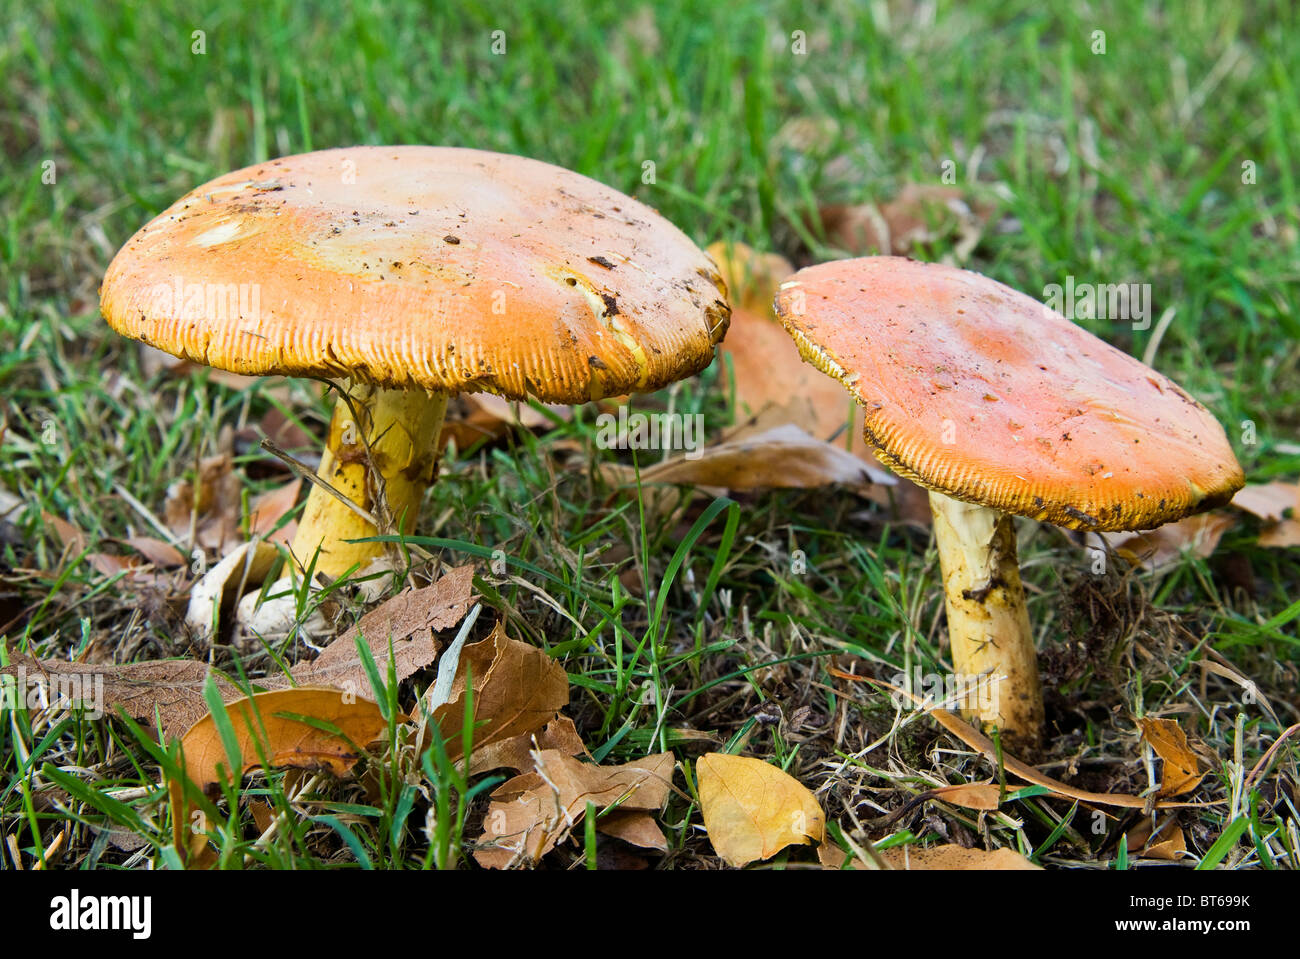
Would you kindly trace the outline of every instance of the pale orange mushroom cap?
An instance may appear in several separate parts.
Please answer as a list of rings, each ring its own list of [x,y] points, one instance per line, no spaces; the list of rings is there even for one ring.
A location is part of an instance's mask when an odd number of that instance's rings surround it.
[[[804,269],[783,284],[775,302],[778,314],[805,358],[849,388],[864,408],[864,434],[884,464],[928,488],[962,500],[1072,528],[1091,530],[1146,529],[1228,502],[1245,479],[1220,423],[1177,384],[1023,294],[974,272],[895,257],[871,257],[827,263]]]
[[[190,192],[139,231],[114,258],[100,290],[104,316],[117,331],[187,359],[239,373],[351,378],[389,388],[416,387],[447,392],[487,391],[516,399],[570,402],[656,389],[707,367],[730,318],[725,286],[712,260],[678,229],[643,204],[589,178],[539,161],[471,149],[405,146],[334,149],[272,160],[226,174]]]

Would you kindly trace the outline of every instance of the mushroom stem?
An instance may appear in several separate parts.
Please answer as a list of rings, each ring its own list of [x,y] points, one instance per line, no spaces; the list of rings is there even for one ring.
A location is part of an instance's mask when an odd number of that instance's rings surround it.
[[[959,702],[963,714],[987,726],[996,725],[1005,740],[1032,745],[1040,740],[1044,716],[1041,687],[1025,597],[1018,566],[1014,526],[1011,515],[986,507],[960,501],[932,491],[929,496],[944,583],[953,665],[959,688],[967,693]]]
[[[393,390],[350,382],[344,384],[360,422],[356,422],[346,397],[340,397],[335,404],[327,444],[316,475],[380,522],[380,530],[319,486],[312,485],[292,546],[293,555],[303,568],[310,566],[315,556],[315,569],[335,579],[355,567],[362,568],[385,551],[385,543],[354,543],[346,541],[375,536],[380,533],[409,532],[414,526],[423,494],[434,480],[439,450],[437,445],[447,405],[446,393],[430,393],[418,388]]]

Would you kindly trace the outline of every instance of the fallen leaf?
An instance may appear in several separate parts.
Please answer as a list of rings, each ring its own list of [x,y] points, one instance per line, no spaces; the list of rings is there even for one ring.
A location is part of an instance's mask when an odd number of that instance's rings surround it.
[[[842,870],[849,858],[848,854],[838,847],[829,842],[822,842],[817,849],[818,860],[825,869]]]
[[[596,828],[600,832],[640,848],[652,849],[665,854],[668,850],[668,841],[652,814],[644,811],[619,809],[600,816],[597,820]]]
[[[853,255],[888,254],[902,255],[943,238],[954,237],[954,261],[964,262],[977,245],[986,224],[994,212],[994,206],[985,199],[975,200],[959,187],[939,184],[908,184],[903,186],[894,200],[880,204],[838,205],[821,208],[820,215],[822,228],[829,243]]]
[[[241,490],[239,478],[234,472],[232,453],[226,452],[201,460],[196,481],[181,480],[169,487],[164,505],[164,519],[171,532],[181,541],[188,541],[193,521],[196,543],[209,550],[221,552],[240,540]]]
[[[787,773],[759,759],[708,752],[695,763],[700,802],[706,830],[714,849],[729,864],[735,867],[770,858],[786,846],[822,842],[825,824],[824,813],[810,791]]]
[[[991,871],[1041,870],[1017,851],[1005,847],[994,850],[968,849],[955,844],[945,844],[928,847],[920,847],[912,845],[893,847],[880,853],[881,857],[894,869],[907,870],[962,870]]]
[[[170,575],[160,572],[140,555],[122,555],[114,553],[96,551],[84,553],[84,559],[97,572],[106,577],[121,577],[117,583],[117,588],[124,589],[131,587],[149,587],[158,588],[175,584]],[[123,596],[130,595],[124,592]]]
[[[600,766],[582,761],[557,750],[541,750],[535,754],[535,771],[511,779],[494,790],[484,821],[484,831],[473,857],[486,868],[504,868],[515,865],[533,865],[554,848],[584,816],[589,801],[598,812],[616,804],[620,811],[658,812],[667,799],[674,768],[672,753],[655,754],[639,761],[618,766]],[[629,834],[647,838],[643,831]]]
[[[270,767],[287,766],[312,770],[326,770],[339,777],[351,769],[361,756],[358,751],[375,742],[389,726],[376,704],[332,688],[306,687],[266,692],[228,702],[226,709],[233,729],[239,756],[235,758],[239,775],[261,765],[264,758]],[[215,720],[209,712],[181,737],[181,759],[187,779],[205,793],[233,770]],[[173,810],[174,838],[178,849],[184,848],[183,831],[190,821],[181,783],[171,779],[167,785]],[[327,732],[297,717],[305,717],[332,725],[339,733]],[[190,847],[192,853],[204,842],[201,834]]]
[[[539,733],[524,734],[489,744],[473,751],[468,774],[474,776],[494,769],[509,768],[521,773],[534,768],[532,752],[554,750],[573,757],[590,757],[570,717],[557,716]],[[599,831],[639,847],[667,852],[667,840],[652,815],[642,811],[620,809],[601,816],[596,824]]]
[[[1257,542],[1259,546],[1270,548],[1292,548],[1300,546],[1300,519],[1291,518],[1261,530]]]
[[[208,664],[194,660],[163,660],[118,664],[94,664],[38,659],[15,652],[9,665],[0,669],[0,675],[17,677],[17,690],[28,690],[23,696],[29,705],[58,699],[60,692],[67,698],[90,698],[95,708],[111,715],[118,708],[132,718],[152,725],[157,723],[167,738],[179,736],[207,712],[202,690],[210,671]],[[223,697],[232,700],[244,695],[232,684],[214,672],[214,678]]]
[[[264,834],[274,821],[274,811],[270,804],[257,800],[248,803],[249,811],[253,817],[256,828],[260,834]]]
[[[1180,826],[1174,825],[1166,834],[1167,838],[1162,839],[1147,846],[1141,855],[1147,858],[1169,861],[1178,861],[1187,851],[1185,837]]]
[[[773,254],[759,254],[744,244],[713,243],[709,248],[728,284],[734,311],[726,340],[719,347],[719,354],[734,383],[737,420],[747,416],[769,428],[791,423],[811,436],[859,458],[877,471],[879,463],[862,433],[862,415],[855,399],[838,382],[803,360],[794,342],[773,313],[772,301],[780,283],[793,272],[786,260]],[[931,519],[927,493],[909,480],[894,477],[894,488],[868,491],[869,498],[888,507],[903,521],[929,527]]]
[[[787,422],[792,423],[811,435],[872,463],[876,461],[862,434],[862,417],[855,399],[836,381],[802,359],[794,342],[781,326],[767,315],[735,308],[727,339],[719,350],[734,378],[738,418],[762,412],[772,406],[782,409]]]
[[[1277,522],[1283,520],[1289,511],[1294,515],[1300,514],[1300,485],[1281,481],[1274,481],[1263,484],[1248,484],[1236,493],[1230,504],[1268,522]]]
[[[553,749],[571,756],[588,756],[588,752],[571,719],[565,716],[556,716],[540,732],[523,734],[483,745],[474,749],[470,759],[469,775],[474,776],[494,769],[507,768],[521,773],[534,767],[531,752],[535,749],[542,750]]]
[[[952,785],[935,789],[923,794],[928,798],[938,799],[948,803],[966,808],[983,811],[994,811],[1000,807],[1001,787],[993,783],[972,783]]]
[[[161,540],[143,536],[131,536],[123,541],[156,566],[163,568],[171,568],[185,565],[186,560],[182,553],[174,546]]]
[[[680,484],[740,491],[775,488],[814,488],[835,484],[850,486],[893,485],[896,481],[892,476],[833,445],[814,438],[795,425],[787,423],[756,434],[745,434],[705,448],[699,455],[683,455],[641,470],[641,484]],[[625,464],[602,464],[602,475],[613,485],[635,484],[635,471]]]
[[[250,537],[262,537],[271,542],[291,543],[296,527],[296,521],[292,521],[277,529],[276,525],[284,515],[295,507],[304,480],[299,477],[279,487],[268,491],[254,498],[249,507],[247,526]]]
[[[369,699],[377,698],[357,648],[356,639],[361,636],[368,645],[382,679],[387,680],[390,640],[396,678],[400,682],[434,662],[442,648],[435,633],[453,628],[463,620],[473,598],[473,565],[465,565],[446,572],[430,586],[404,590],[365,615],[355,626],[329,644],[315,660],[298,664],[290,670],[296,684],[336,687]]]
[[[253,446],[259,446],[263,437],[269,439],[279,447],[314,469],[319,465],[320,452],[324,445],[323,438],[313,435],[288,416],[278,407],[272,406],[261,419],[258,424],[260,434],[254,440]]]
[[[86,555],[86,559],[97,572],[110,577],[128,571],[141,564],[139,558],[129,558],[114,554],[99,552],[94,552]]]
[[[1238,492],[1231,504],[1250,513],[1265,521],[1257,541],[1259,546],[1267,548],[1291,548],[1300,546],[1300,484],[1277,481],[1268,483],[1248,485]]]
[[[765,420],[774,426],[788,421],[811,435],[829,442],[874,464],[875,459],[861,434],[861,419],[856,402],[840,384],[801,358],[797,346],[773,314],[772,302],[781,281],[794,272],[788,261],[771,254],[761,255],[745,245],[716,243],[708,247],[727,281],[733,305],[731,326],[719,352],[733,372],[738,413],[742,416],[757,414],[773,407],[782,409],[782,418]]]
[[[69,554],[78,555],[84,552],[86,548],[86,535],[77,527],[69,521],[48,512],[43,511],[41,515],[44,523],[53,528],[60,542]]]
[[[1131,854],[1144,858],[1171,861],[1177,861],[1186,850],[1185,835],[1174,817],[1169,816],[1153,836],[1151,817],[1145,817],[1126,833],[1127,847]]]
[[[1200,762],[1191,748],[1184,732],[1175,720],[1144,717],[1138,720],[1143,736],[1163,762],[1159,796],[1164,797],[1179,795],[1193,790],[1207,773],[1200,770]]]
[[[442,447],[453,441],[461,451],[481,440],[491,441],[500,438],[512,429],[545,430],[553,428],[554,421],[528,404],[510,401],[491,393],[461,393],[449,404],[441,435]],[[572,419],[571,407],[547,404],[547,408],[564,420]]]
[[[488,638],[462,648],[449,700],[434,711],[433,718],[445,740],[450,758],[459,759],[461,755],[461,733],[464,723],[466,689],[471,687],[474,723],[473,749],[540,729],[553,719],[569,700],[568,678],[563,668],[539,648],[507,637],[503,623],[499,621]]]
[[[1187,551],[1200,558],[1209,557],[1217,547],[1224,534],[1237,523],[1231,515],[1215,512],[1191,516],[1148,532],[1137,533],[1121,532],[1090,533],[1085,538],[1086,543],[1095,545],[1099,535],[1120,555],[1135,565],[1141,565],[1149,569],[1161,569],[1180,562]]]

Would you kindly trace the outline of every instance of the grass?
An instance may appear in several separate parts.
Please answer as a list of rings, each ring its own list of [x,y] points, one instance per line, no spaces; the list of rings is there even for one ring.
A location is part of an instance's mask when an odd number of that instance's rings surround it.
[[[835,255],[806,224],[818,205],[889,197],[907,182],[939,182],[949,160],[960,184],[1005,184],[1000,223],[982,238],[969,266],[1037,296],[1049,282],[1151,283],[1155,314],[1175,310],[1152,361],[1206,404],[1224,425],[1252,482],[1300,475],[1300,201],[1295,180],[1300,104],[1291,67],[1300,57],[1300,31],[1289,3],[1243,11],[1200,2],[1141,10],[1130,4],[750,4],[515,4],[385,5],[97,5],[60,2],[10,9],[0,45],[0,388],[0,489],[25,504],[1,527],[0,633],[8,650],[91,661],[208,656],[233,673],[233,650],[196,646],[179,627],[189,576],[146,589],[96,570],[85,556],[150,527],[130,498],[157,513],[170,486],[216,450],[221,429],[254,427],[274,404],[320,433],[325,411],[315,384],[235,390],[206,375],[154,373],[98,316],[96,287],[112,254],[145,221],[204,179],[271,156],[354,143],[443,143],[525,154],[585,173],[649,202],[701,243],[730,238],[811,261]],[[829,664],[888,678],[898,671],[947,672],[942,596],[930,537],[847,493],[780,491],[713,501],[701,494],[669,517],[607,487],[591,464],[630,456],[596,448],[592,410],[577,410],[571,422],[460,452],[426,502],[419,543],[451,563],[505,551],[513,579],[483,572],[478,585],[515,635],[549,650],[571,675],[574,720],[596,758],[616,763],[669,747],[688,764],[708,746],[771,759],[816,791],[836,835],[860,844],[946,841],[1011,846],[1048,865],[1131,869],[1137,852],[1120,841],[1132,818],[1095,824],[1091,810],[1027,791],[991,817],[935,802],[884,825],[885,818],[923,790],[994,773],[926,720],[898,726],[886,696],[830,679]],[[1058,731],[1043,768],[1084,788],[1141,792],[1153,783],[1131,717],[1173,715],[1218,758],[1195,798],[1228,802],[1181,815],[1192,862],[1221,867],[1297,867],[1296,752],[1284,746],[1277,774],[1240,796],[1243,777],[1296,715],[1300,555],[1258,548],[1245,519],[1207,560],[1190,556],[1167,571],[1090,576],[1085,553],[1060,529],[1023,524],[1021,553]],[[6,711],[0,735],[0,861],[38,862],[68,827],[52,865],[175,865],[157,786],[161,746],[125,724]],[[426,808],[467,811],[464,839],[475,837],[482,805],[457,801],[477,788],[431,754],[422,761],[435,796],[411,795],[393,763],[374,762],[378,800],[357,784],[315,783],[304,807],[295,775],[269,771],[246,792],[280,810],[312,810],[261,847],[248,803],[228,805],[223,866],[410,867],[451,864],[462,837],[423,832]],[[716,868],[690,789],[681,789],[661,819],[672,846],[661,867]],[[714,434],[736,416],[716,364],[698,379],[637,403],[703,413]],[[1215,649],[1275,704],[1280,723],[1196,661]],[[248,496],[285,482],[255,445],[236,457]],[[1155,333],[1126,323],[1082,321],[1105,339],[1141,357]],[[547,860],[561,869],[617,855],[588,836]],[[243,664],[254,670],[304,651],[294,639]],[[85,543],[66,549],[50,517],[74,524]],[[780,706],[781,723],[755,718],[762,702]],[[361,612],[361,600],[342,589],[344,619]],[[505,30],[505,55],[492,54],[493,30]],[[793,32],[803,30],[807,54],[792,53]],[[916,255],[948,253],[943,240]]]

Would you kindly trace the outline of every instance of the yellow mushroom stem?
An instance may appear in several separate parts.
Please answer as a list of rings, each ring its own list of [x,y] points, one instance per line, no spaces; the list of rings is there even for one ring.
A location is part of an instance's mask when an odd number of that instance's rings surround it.
[[[978,720],[985,728],[996,725],[1005,741],[1031,745],[1040,740],[1044,718],[1042,694],[1025,596],[1020,576],[1012,517],[1005,513],[931,492],[929,497],[945,590],[949,634],[957,690],[964,694],[958,704],[966,718]]]
[[[438,443],[447,403],[447,395],[418,389],[392,390],[356,383],[347,383],[351,406],[343,396],[336,401],[327,444],[316,475],[379,522],[379,529],[326,490],[313,483],[291,548],[295,559],[306,569],[315,560],[315,570],[335,579],[355,567],[361,570],[387,550],[384,542],[356,543],[346,541],[413,530],[423,494],[434,480],[439,452]]]

